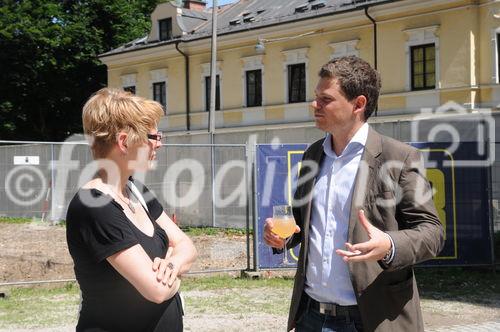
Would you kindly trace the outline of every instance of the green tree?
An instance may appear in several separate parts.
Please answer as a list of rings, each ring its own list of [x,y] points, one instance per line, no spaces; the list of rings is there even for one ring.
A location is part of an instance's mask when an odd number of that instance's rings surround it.
[[[150,29],[150,14],[160,0],[21,0],[3,0],[0,6],[0,94],[0,139],[33,140],[62,140],[72,133],[81,133],[81,109],[86,99],[94,92],[106,85],[106,69],[97,58],[98,54],[108,51],[120,45],[145,35]]]

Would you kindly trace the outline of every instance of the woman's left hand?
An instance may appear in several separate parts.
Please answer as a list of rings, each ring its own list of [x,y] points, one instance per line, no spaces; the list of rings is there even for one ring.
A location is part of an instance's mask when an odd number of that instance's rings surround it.
[[[153,262],[153,271],[157,272],[157,280],[165,285],[166,283],[171,288],[175,281],[177,279],[180,268],[180,264],[176,260],[174,255],[172,257],[173,247],[169,247],[166,254],[164,259],[156,257]]]

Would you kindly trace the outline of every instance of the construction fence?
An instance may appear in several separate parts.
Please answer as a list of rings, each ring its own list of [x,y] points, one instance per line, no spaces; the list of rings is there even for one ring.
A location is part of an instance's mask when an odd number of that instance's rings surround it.
[[[86,142],[81,137],[74,141],[59,142],[26,142],[0,141],[0,216],[29,218],[35,220],[29,228],[20,227],[16,224],[1,225],[0,240],[0,282],[18,282],[26,280],[55,280],[63,278],[73,278],[71,259],[68,254],[63,231],[52,229],[48,225],[64,220],[68,204],[81,186],[95,175],[96,166]],[[241,144],[168,143],[158,151],[156,168],[146,173],[136,174],[136,178],[146,184],[162,204],[167,214],[181,226],[252,229],[255,217],[254,156],[256,143],[311,143],[325,134],[310,125],[291,129],[264,129],[259,132],[238,132],[216,135],[216,142],[240,142]],[[453,142],[457,139],[468,142],[480,142],[479,150],[485,149],[490,165],[491,181],[486,189],[491,193],[490,212],[495,230],[500,230],[500,149],[494,135],[498,121],[494,121],[495,116],[440,119],[428,118],[424,121],[411,121],[372,119],[369,124],[380,133],[405,142]],[[254,249],[259,239],[244,236],[209,242],[206,238],[197,239],[200,253],[194,272],[220,271],[229,269],[240,270],[256,267]],[[200,142],[210,142],[206,133],[194,140]],[[443,123],[452,126],[452,130],[444,130]],[[182,138],[172,142],[186,142],[190,139]],[[255,133],[258,137],[251,142],[249,137]]]

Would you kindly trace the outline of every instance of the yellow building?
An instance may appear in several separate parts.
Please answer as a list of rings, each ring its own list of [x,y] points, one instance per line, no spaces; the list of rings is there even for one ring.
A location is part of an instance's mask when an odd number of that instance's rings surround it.
[[[323,134],[315,129],[309,102],[313,100],[318,69],[332,57],[354,54],[366,59],[380,71],[383,85],[378,114],[371,121],[375,123],[396,119],[408,119],[423,108],[435,108],[452,100],[468,110],[490,107],[495,108],[500,102],[499,71],[500,1],[486,0],[401,0],[397,1],[311,0],[242,0],[218,9],[218,35],[217,72],[219,88],[217,92],[216,137],[220,143],[244,143],[249,134],[259,134],[258,141],[267,142],[276,136],[285,142],[309,142]],[[211,12],[202,1],[178,1],[159,4],[151,15],[152,27],[149,35],[99,56],[108,68],[108,85],[132,90],[139,95],[158,100],[165,105],[166,113],[160,128],[176,141],[189,143],[206,140],[195,137],[207,132],[210,64]]]

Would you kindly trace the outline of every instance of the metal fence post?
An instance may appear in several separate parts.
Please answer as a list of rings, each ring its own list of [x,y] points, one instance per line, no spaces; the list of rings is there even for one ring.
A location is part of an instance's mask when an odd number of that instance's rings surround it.
[[[251,152],[249,146],[249,142],[245,147],[245,162],[246,166],[245,171],[245,180],[246,202],[246,206],[245,210],[246,216],[246,246],[247,262],[247,266],[246,270],[249,271],[250,269],[250,211],[250,207],[252,195],[251,188],[251,171],[250,154]]]
[[[252,184],[253,210],[252,214],[253,218],[253,250],[254,254],[253,258],[254,266],[254,270],[257,271],[259,270],[258,239],[259,235],[258,230],[258,218],[257,211],[258,211],[257,207],[256,190],[257,173],[256,162],[256,149],[257,145],[256,142],[253,146],[252,155]]]
[[[211,153],[211,181],[212,191],[211,189],[212,195],[212,227],[215,227],[215,144],[214,135],[215,134],[211,133],[211,149],[210,147]]]
[[[492,193],[493,182],[492,181],[492,164],[487,167],[487,172],[488,180],[487,178],[488,186],[486,189],[488,196],[488,207],[487,211],[488,215],[488,219],[490,220],[490,230],[489,228],[490,235],[491,247],[492,263],[492,267],[493,273],[496,273],[496,268],[495,261],[496,263],[495,254],[495,240],[494,221],[492,205],[493,194]],[[490,145],[489,144],[489,138],[485,140],[486,146]]]
[[[55,170],[54,163],[55,159],[54,150],[54,144],[51,144],[51,156],[50,165],[51,171],[50,192],[50,202],[51,202],[50,207],[50,221],[53,222],[55,221],[55,206],[54,206],[56,203],[54,199],[53,200],[53,196],[55,185]]]

